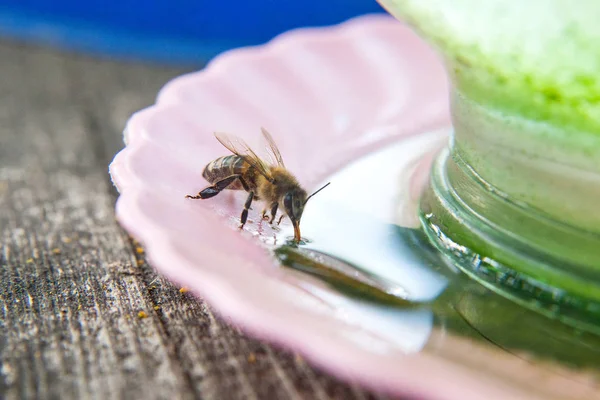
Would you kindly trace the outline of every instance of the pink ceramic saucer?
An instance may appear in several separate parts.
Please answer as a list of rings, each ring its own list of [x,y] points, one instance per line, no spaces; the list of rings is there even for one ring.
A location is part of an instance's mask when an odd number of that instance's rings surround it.
[[[315,363],[343,378],[356,380],[376,390],[430,399],[488,399],[553,398],[524,384],[514,384],[513,380],[547,376],[524,364],[515,364],[511,356],[461,338],[444,338],[448,351],[428,351],[444,333],[434,328],[427,313],[408,314],[400,310],[378,309],[336,292],[309,277],[280,267],[266,245],[280,234],[258,220],[261,207],[255,206],[244,232],[235,230],[244,199],[243,193],[224,193],[207,202],[184,199],[185,194],[195,194],[206,186],[201,173],[207,162],[228,152],[213,137],[213,131],[233,132],[257,148],[261,125],[273,134],[288,167],[309,190],[354,160],[375,153],[378,160],[395,160],[406,174],[393,177],[396,185],[407,185],[398,203],[405,216],[416,215],[416,201],[434,152],[446,143],[449,120],[446,82],[443,68],[435,56],[407,27],[386,16],[357,18],[337,27],[299,30],[286,33],[265,46],[230,51],[215,59],[206,69],[174,79],[163,88],[155,105],[135,114],[126,125],[125,146],[110,166],[111,176],[120,193],[116,216],[125,229],[145,245],[150,262],[161,273],[206,299],[216,310],[253,335],[298,351]],[[318,236],[319,226],[310,216],[310,207],[353,198],[349,193],[339,199],[325,192],[307,208],[303,222],[303,235]],[[397,223],[393,210],[381,206],[367,208],[371,219]],[[442,280],[426,288],[416,276],[405,283],[412,293],[442,290]],[[418,333],[406,332],[405,320],[418,320]],[[402,218],[399,223],[408,227],[417,225],[416,218]],[[376,187],[391,186],[389,180],[369,183]],[[479,368],[484,360],[493,361],[493,369]],[[365,180],[347,183],[360,188]]]

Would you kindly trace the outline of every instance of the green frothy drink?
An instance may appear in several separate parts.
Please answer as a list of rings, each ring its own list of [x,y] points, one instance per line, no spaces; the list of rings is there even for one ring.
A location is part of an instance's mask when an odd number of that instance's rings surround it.
[[[379,0],[391,13],[409,24],[442,55],[451,83],[452,114],[454,130],[448,152],[441,155],[432,172],[431,187],[422,200],[423,223],[434,241],[447,250],[465,249],[460,258],[464,265],[466,252],[473,256],[471,270],[485,268],[489,276],[511,276],[511,282],[524,282],[547,294],[551,302],[559,298],[579,299],[568,303],[596,309],[587,302],[600,302],[600,249],[600,165],[600,1],[593,0]]]
[[[508,113],[539,121],[545,121],[574,131],[600,135],[600,23],[600,3],[596,0],[484,0],[381,0],[383,4],[394,14],[413,25],[425,38],[439,48],[448,62],[449,70],[458,88],[468,96],[477,101]],[[577,135],[572,135],[574,140],[588,140]]]

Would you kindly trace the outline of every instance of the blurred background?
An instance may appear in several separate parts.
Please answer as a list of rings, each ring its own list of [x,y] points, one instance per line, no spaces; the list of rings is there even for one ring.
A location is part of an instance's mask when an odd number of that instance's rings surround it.
[[[117,58],[145,60],[173,64],[204,62],[220,52],[235,47],[260,44],[287,30],[298,27],[332,25],[362,14],[384,12],[375,0],[305,0],[301,1],[285,0],[231,0],[227,1],[209,0],[84,0],[0,0],[0,35],[30,42]]]

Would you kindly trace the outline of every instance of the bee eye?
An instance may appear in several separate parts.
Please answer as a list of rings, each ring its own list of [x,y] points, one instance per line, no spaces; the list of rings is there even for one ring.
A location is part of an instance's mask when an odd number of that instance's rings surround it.
[[[293,197],[291,193],[289,193],[284,196],[284,207],[291,212],[292,211]]]

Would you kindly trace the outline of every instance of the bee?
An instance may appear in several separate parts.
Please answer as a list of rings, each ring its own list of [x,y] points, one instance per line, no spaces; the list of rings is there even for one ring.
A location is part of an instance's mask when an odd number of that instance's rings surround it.
[[[185,195],[190,199],[208,199],[214,197],[224,190],[243,190],[249,193],[240,218],[241,222],[240,229],[245,225],[252,202],[256,200],[265,202],[265,207],[262,212],[262,219],[267,218],[267,206],[270,210],[271,215],[269,223],[272,224],[280,207],[284,210],[278,222],[278,226],[285,215],[291,220],[294,230],[294,239],[297,243],[301,240],[300,229],[300,221],[306,204],[309,199],[326,187],[328,183],[309,196],[306,191],[298,182],[294,175],[286,169],[281,154],[270,133],[266,129],[261,128],[262,134],[268,144],[267,149],[271,162],[266,162],[257,156],[255,152],[241,139],[235,136],[222,133],[214,133],[216,139],[233,154],[217,158],[206,165],[202,175],[211,185],[202,190],[196,195]]]

